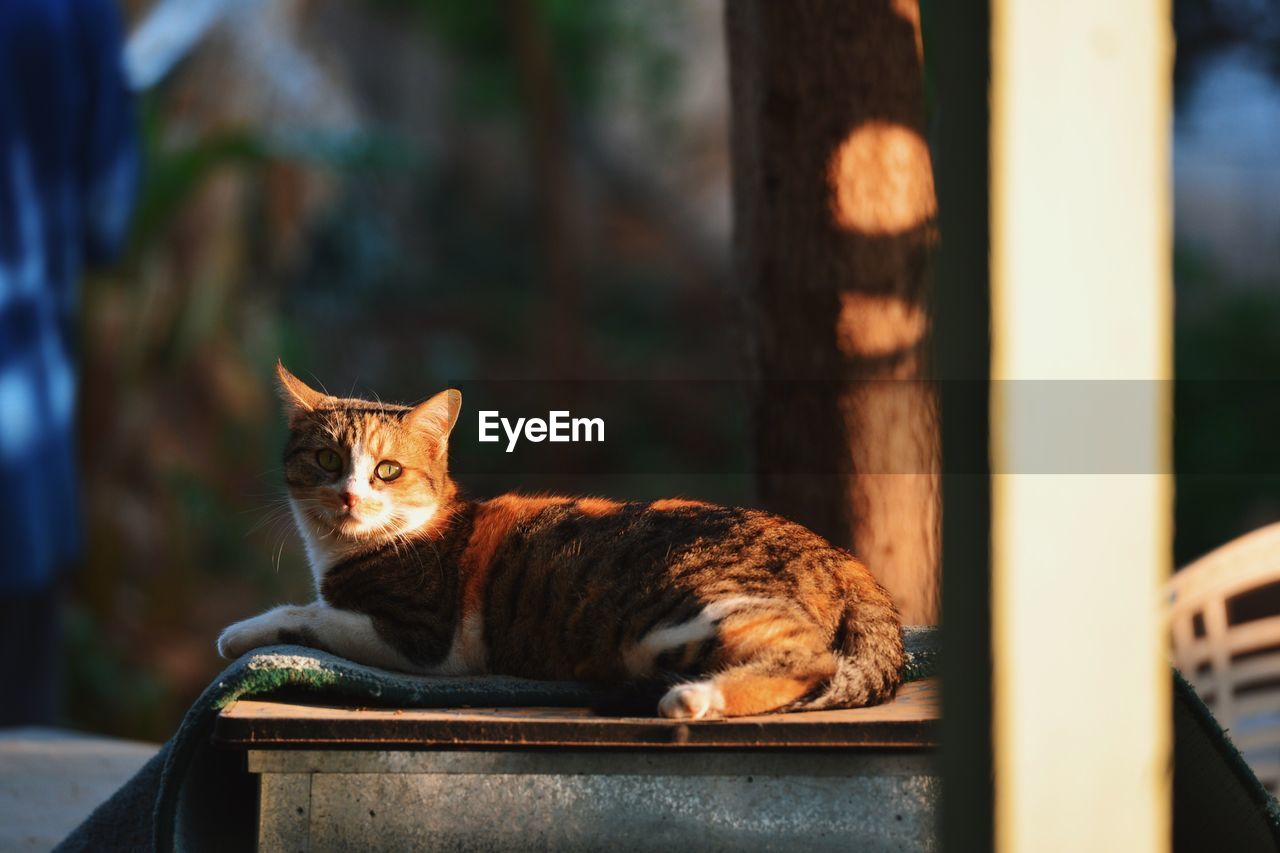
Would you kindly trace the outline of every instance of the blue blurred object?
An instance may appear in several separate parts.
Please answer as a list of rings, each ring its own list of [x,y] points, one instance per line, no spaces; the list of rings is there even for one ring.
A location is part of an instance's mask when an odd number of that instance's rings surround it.
[[[76,348],[78,280],[82,265],[108,259],[124,238],[135,195],[139,168],[134,107],[123,73],[121,22],[113,0],[0,0],[0,544],[0,595],[30,592],[50,587],[61,567],[77,559],[82,545],[75,450]]]
[[[124,50],[124,67],[128,83],[136,91],[142,91],[156,85],[179,64],[206,35],[215,26],[235,8],[263,2],[263,0],[159,0],[130,36]]]

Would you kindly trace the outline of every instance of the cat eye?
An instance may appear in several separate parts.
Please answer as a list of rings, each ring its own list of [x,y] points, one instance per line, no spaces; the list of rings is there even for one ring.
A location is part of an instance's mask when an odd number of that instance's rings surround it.
[[[342,463],[341,458],[336,452],[327,448],[318,451],[316,455],[317,462],[325,471],[334,472],[340,469]]]
[[[378,478],[384,481],[392,481],[399,477],[402,471],[402,467],[398,463],[390,461],[382,461],[376,467],[375,472]]]

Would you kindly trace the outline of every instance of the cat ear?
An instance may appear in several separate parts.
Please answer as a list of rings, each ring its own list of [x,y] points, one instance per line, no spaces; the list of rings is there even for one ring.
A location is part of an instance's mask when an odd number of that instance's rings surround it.
[[[276,368],[276,373],[279,385],[280,396],[290,417],[312,411],[330,398],[326,395],[311,388],[286,369],[279,359]]]
[[[462,396],[460,392],[454,389],[448,389],[437,394],[425,402],[418,405],[411,410],[406,417],[407,422],[420,429],[430,432],[439,442],[440,451],[443,452],[448,437],[455,425],[460,411]]]

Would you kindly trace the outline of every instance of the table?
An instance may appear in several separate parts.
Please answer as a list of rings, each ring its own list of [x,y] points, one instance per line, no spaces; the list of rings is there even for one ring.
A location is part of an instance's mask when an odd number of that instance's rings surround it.
[[[396,709],[346,708],[265,701],[239,701],[221,712],[214,741],[223,748],[246,750],[248,771],[260,775],[259,847],[272,850],[411,849],[483,850],[568,849],[670,850],[673,844],[696,842],[698,849],[932,850],[940,784],[935,766],[938,717],[938,685],[931,679],[905,685],[893,702],[872,708],[770,715],[691,723],[651,718],[602,718],[574,708],[520,708]]]

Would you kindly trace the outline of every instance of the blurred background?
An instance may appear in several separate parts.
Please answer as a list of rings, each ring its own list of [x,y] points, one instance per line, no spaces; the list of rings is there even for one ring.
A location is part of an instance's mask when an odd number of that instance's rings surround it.
[[[1177,55],[1175,69],[1174,190],[1175,377],[1176,565],[1183,565],[1230,539],[1280,517],[1280,444],[1275,437],[1275,424],[1280,423],[1280,195],[1280,4],[1247,0],[1173,0]]]
[[[310,576],[284,506],[278,459],[284,432],[269,377],[276,358],[331,389],[413,401],[459,378],[734,379],[748,375],[738,295],[728,274],[730,229],[728,103],[721,2],[648,2],[544,0],[482,5],[446,0],[229,0],[188,4],[194,13],[220,6],[216,22],[172,73],[140,96],[144,181],[130,236],[119,262],[86,278],[82,292],[80,441],[87,544],[85,560],[69,578],[65,722],[78,728],[152,740],[166,740],[187,706],[221,668],[212,641],[224,625],[276,603],[310,598]],[[1175,451],[1178,468],[1175,557],[1179,565],[1254,527],[1280,518],[1280,477],[1280,444],[1265,426],[1280,411],[1280,112],[1280,7],[1246,0],[1176,0],[1175,250],[1177,375],[1193,392],[1178,394]],[[732,503],[752,503],[751,478],[601,475],[590,481],[550,473],[487,479],[471,492],[572,488],[634,499],[681,493]],[[704,410],[688,433],[748,463],[746,426]],[[121,14],[134,27],[153,4],[124,0]]]

